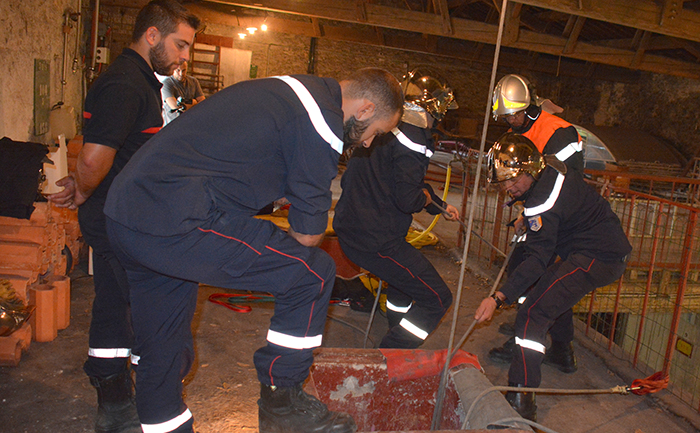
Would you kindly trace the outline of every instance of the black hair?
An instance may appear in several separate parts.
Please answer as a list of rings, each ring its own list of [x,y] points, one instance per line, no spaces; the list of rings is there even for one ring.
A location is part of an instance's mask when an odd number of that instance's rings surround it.
[[[192,14],[181,4],[174,0],[152,0],[145,6],[140,11],[137,16],[132,35],[132,42],[137,42],[150,27],[156,27],[162,36],[166,36],[176,31],[179,24],[184,23],[196,30],[200,27],[201,22],[199,18]]]

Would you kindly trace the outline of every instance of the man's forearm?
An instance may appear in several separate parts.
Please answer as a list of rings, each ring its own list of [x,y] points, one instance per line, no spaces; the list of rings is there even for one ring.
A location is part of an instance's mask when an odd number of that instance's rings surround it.
[[[75,200],[77,205],[81,204],[91,196],[109,172],[113,163],[116,150],[106,146],[94,143],[85,143],[78,157],[74,176],[75,180],[76,196]]]

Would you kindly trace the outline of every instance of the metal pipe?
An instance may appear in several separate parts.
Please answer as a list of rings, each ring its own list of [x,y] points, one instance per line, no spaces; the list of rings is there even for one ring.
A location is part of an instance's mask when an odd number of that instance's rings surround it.
[[[661,222],[661,211],[664,203],[660,203],[660,211],[657,215],[655,230],[651,252],[649,267],[647,273],[647,278],[643,303],[642,309],[640,313],[640,321],[638,327],[637,340],[635,345],[635,349],[632,366],[636,368],[638,364],[639,357],[639,353],[641,346],[641,340],[643,336],[643,330],[645,323],[646,315],[648,308],[649,299],[656,259],[660,234]]]
[[[694,242],[693,235],[698,219],[698,212],[692,212],[689,216],[682,257],[681,276],[678,284],[678,288],[670,331],[665,354],[663,369],[663,374],[668,375],[670,371],[673,354],[680,320],[682,305],[685,294],[692,255],[694,251]]]
[[[495,80],[500,52],[501,43],[503,34],[506,10],[508,0],[503,0],[496,43],[488,96],[487,101],[479,154],[477,159],[478,163],[475,178],[475,182],[467,229],[457,294],[454,306],[452,325],[448,345],[447,353],[451,355],[457,322],[463,286],[472,227],[475,213],[478,193],[478,185],[482,166],[481,162],[484,151],[488,126],[488,120],[491,113],[491,97],[495,84]],[[448,356],[441,374],[439,387],[436,396],[436,403],[433,414],[431,426],[431,430],[435,430],[439,429],[447,379],[447,374],[449,369],[450,357]]]
[[[315,73],[316,53],[317,37],[312,37],[310,41],[309,55],[308,59],[307,70],[307,74],[314,75]]]
[[[78,6],[76,15],[76,34],[74,56],[72,66],[72,73],[76,73],[79,68],[79,50],[80,42],[82,35],[82,31],[81,27],[82,23],[82,0],[78,0]]]
[[[624,274],[619,278],[616,293],[616,297],[612,319],[610,334],[608,342],[608,350],[611,351],[613,346],[616,332],[616,327],[618,318],[619,310],[619,304],[621,296],[624,279]],[[631,229],[633,210],[634,209],[633,205],[630,200],[630,210],[629,214],[630,216],[627,220],[627,226],[625,232],[626,236],[629,238],[630,233]]]
[[[90,79],[94,78],[93,74],[95,72],[97,49],[99,33],[99,10],[100,0],[95,0],[95,4],[93,14],[91,46],[91,60],[90,71],[91,75]]]
[[[60,94],[59,103],[63,103],[65,94],[65,87],[67,83],[66,78],[66,71],[67,49],[67,35],[69,31],[69,25],[70,15],[69,10],[66,10],[63,15],[63,24],[62,28],[63,38],[63,50],[61,62],[62,62],[61,73],[61,87]]]

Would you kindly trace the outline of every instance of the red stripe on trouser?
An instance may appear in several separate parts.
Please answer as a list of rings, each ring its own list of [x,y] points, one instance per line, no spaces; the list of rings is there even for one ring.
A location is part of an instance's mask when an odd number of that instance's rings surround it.
[[[275,386],[274,379],[272,372],[273,364],[274,366],[275,362],[282,356],[277,356],[270,364],[268,374],[270,378],[271,384],[271,386]]]
[[[211,233],[224,238],[229,239],[236,241],[245,245],[249,248],[254,251],[259,255],[261,254],[260,252],[245,242],[239,239],[230,236],[224,235],[220,233],[213,230],[199,228],[200,231],[206,233]]]
[[[381,258],[388,259],[395,263],[395,264],[403,269],[405,269],[411,276],[411,277],[420,281],[432,292],[433,292],[438,299],[439,303],[440,303],[440,307],[444,309],[443,305],[442,300],[435,290],[423,280],[419,277],[417,277],[406,267],[397,262],[396,260],[390,257],[377,253]]]
[[[539,296],[527,310],[527,318],[523,332],[523,339],[526,339],[527,330],[530,320],[530,314],[532,310],[543,297],[551,290],[553,286],[561,281],[565,278],[570,276],[579,271],[582,270],[586,273],[588,273],[596,259],[592,259],[587,269],[581,268],[583,267],[578,267],[570,272],[558,278],[548,286],[546,290]],[[524,350],[521,346],[520,350],[523,361],[524,381],[525,381],[524,385],[527,385],[527,364],[525,358]]]
[[[323,292],[325,285],[325,280],[321,277],[313,270],[310,267],[305,261],[297,257],[292,256],[281,252],[273,248],[266,246],[267,249],[274,252],[286,257],[297,260],[304,264],[307,269],[321,281],[321,289],[319,292],[319,296]],[[305,333],[305,337],[307,336],[311,323],[313,317],[313,313],[315,305],[315,300],[311,306],[311,312],[310,310],[309,320],[307,324],[307,329]]]

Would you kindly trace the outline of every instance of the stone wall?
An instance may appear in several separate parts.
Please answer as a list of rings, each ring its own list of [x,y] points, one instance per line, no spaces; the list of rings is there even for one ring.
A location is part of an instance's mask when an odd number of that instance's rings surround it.
[[[700,152],[697,130],[700,123],[700,81],[640,72],[635,80],[618,81],[612,74],[606,81],[532,73],[527,70],[508,70],[500,68],[498,78],[507,73],[521,73],[537,84],[539,94],[565,108],[562,117],[573,123],[637,128],[667,141],[688,158]],[[77,0],[26,0],[22,2],[0,2],[0,93],[0,134],[19,140],[32,139],[46,141],[45,137],[32,137],[33,75],[33,58],[43,58],[51,61],[51,104],[60,100],[60,77],[62,50],[62,13],[67,7],[77,9]],[[449,113],[445,121],[445,128],[456,133],[466,133],[479,139],[487,105],[491,65],[355,43],[318,39],[316,43],[314,74],[342,78],[348,71],[365,66],[383,67],[399,78],[408,70],[420,65],[430,65],[438,69],[454,88],[460,108]],[[238,30],[230,26],[207,24],[206,34],[234,37],[233,48],[252,51],[252,64],[258,67],[257,77],[307,72],[311,38],[273,32],[259,32],[243,40],[236,38]],[[100,11],[102,44],[109,48],[113,60],[129,42],[131,29],[139,6],[146,1],[122,0],[125,6],[103,5]],[[74,75],[68,66],[64,100],[81,112],[82,101],[80,73]],[[75,34],[74,28],[69,35],[68,59],[72,61]],[[503,132],[502,125],[492,123],[489,140]],[[469,119],[469,131],[460,130],[461,119]],[[89,27],[91,16],[84,18],[84,26]]]
[[[72,62],[74,58],[76,30],[74,21],[67,38],[66,81],[65,87],[61,83],[63,52],[63,13],[68,9],[74,12],[78,10],[78,0],[22,0],[22,1],[0,1],[0,137],[6,136],[14,140],[48,143],[53,140],[50,133],[35,136],[33,127],[34,87],[34,59],[42,59],[48,61],[50,66],[50,101],[51,107],[62,99],[65,104],[74,107],[76,113],[82,113],[82,99],[81,70],[72,73]]]

